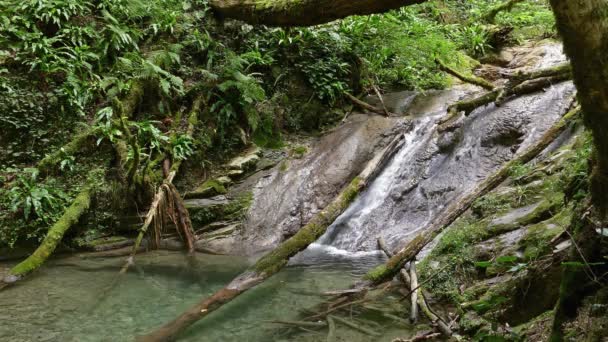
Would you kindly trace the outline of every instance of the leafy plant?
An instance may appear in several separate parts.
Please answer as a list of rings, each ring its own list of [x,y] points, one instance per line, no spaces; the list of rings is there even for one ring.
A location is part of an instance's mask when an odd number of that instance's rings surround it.
[[[51,221],[59,213],[68,197],[64,192],[52,185],[48,185],[38,182],[39,171],[34,168],[26,168],[21,172],[17,172],[16,180],[9,192],[11,211],[15,214],[23,216],[26,221],[34,218],[38,218],[47,223]]]
[[[184,134],[180,134],[175,136],[171,138],[171,144],[172,154],[176,160],[184,160],[191,156],[194,153],[193,148],[194,142],[192,138]]]

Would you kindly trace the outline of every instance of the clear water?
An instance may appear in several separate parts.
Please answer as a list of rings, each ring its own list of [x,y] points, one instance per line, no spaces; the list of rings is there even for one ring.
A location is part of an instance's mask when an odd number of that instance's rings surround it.
[[[225,256],[197,255],[197,267],[192,268],[180,252],[155,251],[137,256],[137,267],[121,278],[115,287],[110,287],[125,258],[84,259],[76,256],[52,260],[38,272],[19,285],[0,292],[0,341],[132,341],[134,336],[145,333],[173,318],[182,311],[223,286],[248,266],[248,260]],[[346,288],[371,266],[382,261],[382,256],[372,253],[349,256],[312,248],[299,264],[296,259],[284,270],[261,285],[247,292],[190,329],[179,341],[325,341],[326,331],[318,333],[285,329],[282,325],[272,324],[270,320],[295,320],[301,317],[302,310],[311,308],[325,299],[321,294],[326,291]],[[369,326],[384,335],[379,338],[365,335],[339,324],[336,331],[339,338],[349,341],[389,341],[396,337],[408,337],[412,327],[390,320],[375,319]],[[385,299],[394,302],[395,314],[404,317],[403,307],[390,295]],[[0,263],[0,268],[11,266]],[[385,308],[392,305],[384,303]]]

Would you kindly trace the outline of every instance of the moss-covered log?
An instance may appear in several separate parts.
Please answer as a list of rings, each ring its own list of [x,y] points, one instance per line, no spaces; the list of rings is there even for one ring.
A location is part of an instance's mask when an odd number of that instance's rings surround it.
[[[557,66],[542,69],[526,73],[518,73],[513,75],[508,83],[502,88],[496,89],[473,98],[460,101],[453,104],[448,107],[448,115],[444,122],[457,115],[462,112],[467,116],[476,109],[482,106],[495,102],[499,104],[509,97],[528,94],[540,91],[552,85],[568,80],[572,78],[571,68],[569,63],[565,63]]]
[[[47,155],[37,164],[37,168],[43,173],[50,173],[58,166],[66,155],[73,155],[83,150],[88,143],[93,143],[95,136],[99,134],[101,129],[97,127],[90,127],[75,135],[73,139],[59,149]],[[139,82],[134,81],[131,85],[129,91],[121,101],[119,101],[122,113],[127,117],[132,116],[142,99],[144,94],[144,86]]]
[[[251,267],[219,291],[192,307],[175,319],[150,334],[140,337],[137,341],[172,341],[184,330],[188,327],[246,291],[258,285],[284,267],[288,262],[290,258],[306,248],[324,234],[326,230],[343,211],[347,209],[350,204],[360,192],[377,174],[383,167],[388,160],[399,148],[403,142],[403,135],[400,135],[378,155],[370,161],[366,167],[358,177],[354,178],[326,208],[317,214],[293,236],[262,257]]]
[[[66,232],[79,221],[80,217],[89,209],[94,186],[88,184],[76,197],[72,203],[65,211],[59,219],[49,230],[45,238],[39,247],[28,258],[17,265],[10,270],[8,275],[0,282],[0,289],[6,286],[14,283],[18,281],[41,266],[51,255],[54,251]]]
[[[353,15],[365,15],[386,12],[390,10],[414,4],[425,2],[425,0],[307,0],[211,0],[210,5],[220,16],[241,20],[253,24],[262,24],[270,26],[309,26],[321,24]]]
[[[464,82],[479,86],[485,89],[490,90],[494,90],[494,85],[488,81],[480,77],[473,75],[467,75],[456,70],[450,67],[442,61],[440,59],[436,59],[436,62],[441,70],[459,79]]]
[[[482,21],[483,20],[488,23],[494,23],[496,16],[499,13],[505,11],[511,11],[513,7],[517,4],[527,0],[509,0],[493,7],[487,12],[482,16]]]
[[[389,280],[398,273],[405,263],[415,258],[417,254],[441,232],[459,217],[480,197],[486,194],[505,180],[509,175],[511,168],[515,165],[525,164],[534,158],[562,133],[571,121],[580,114],[580,109],[576,108],[568,113],[545,133],[537,142],[511,161],[507,163],[469,193],[456,200],[431,222],[428,226],[423,228],[419,234],[402,249],[392,257],[385,263],[368,272],[365,277],[373,286]]]

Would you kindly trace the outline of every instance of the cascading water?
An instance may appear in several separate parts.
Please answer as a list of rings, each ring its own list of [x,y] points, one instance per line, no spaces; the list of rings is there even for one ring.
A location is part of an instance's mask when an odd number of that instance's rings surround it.
[[[391,249],[396,249],[409,241],[451,202],[468,192],[502,165],[533,143],[564,114],[570,105],[574,94],[574,87],[570,81],[549,87],[545,92],[521,96],[505,103],[500,108],[493,105],[478,109],[460,121],[455,129],[439,132],[436,121],[446,112],[432,112],[414,120],[415,128],[405,134],[405,144],[368,188],[334,223],[322,238],[303,255],[317,255],[320,249],[335,255],[338,251],[360,252],[377,250],[377,238],[383,237]],[[564,60],[559,45],[548,45],[535,63],[535,67],[547,67]],[[302,255],[296,262],[307,258]]]

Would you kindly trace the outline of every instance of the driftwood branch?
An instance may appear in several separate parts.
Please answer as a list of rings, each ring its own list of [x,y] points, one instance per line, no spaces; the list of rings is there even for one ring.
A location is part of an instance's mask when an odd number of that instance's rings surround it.
[[[378,97],[380,102],[381,102],[382,108],[385,115],[385,116],[389,117],[390,115],[390,114],[387,108],[382,95],[379,90],[375,85],[372,85],[373,89]]]
[[[418,319],[418,295],[419,291],[418,286],[418,279],[416,269],[416,264],[414,259],[410,264],[410,268],[409,272],[410,278],[411,298],[410,323],[416,323]]]
[[[433,312],[428,305],[425,298],[422,294],[422,289],[420,288],[415,292],[419,292],[419,296],[417,297],[418,303],[422,311],[425,315],[437,328],[445,337],[451,337],[452,333],[451,329],[446,322]]]
[[[542,90],[550,86],[573,78],[570,63],[564,63],[557,66],[524,73],[518,73],[508,76],[509,81],[505,86],[472,98],[459,101],[449,106],[447,116],[442,120],[442,124],[449,121],[463,112],[467,116],[476,109],[494,102],[498,105],[504,102],[507,98],[531,93]]]

